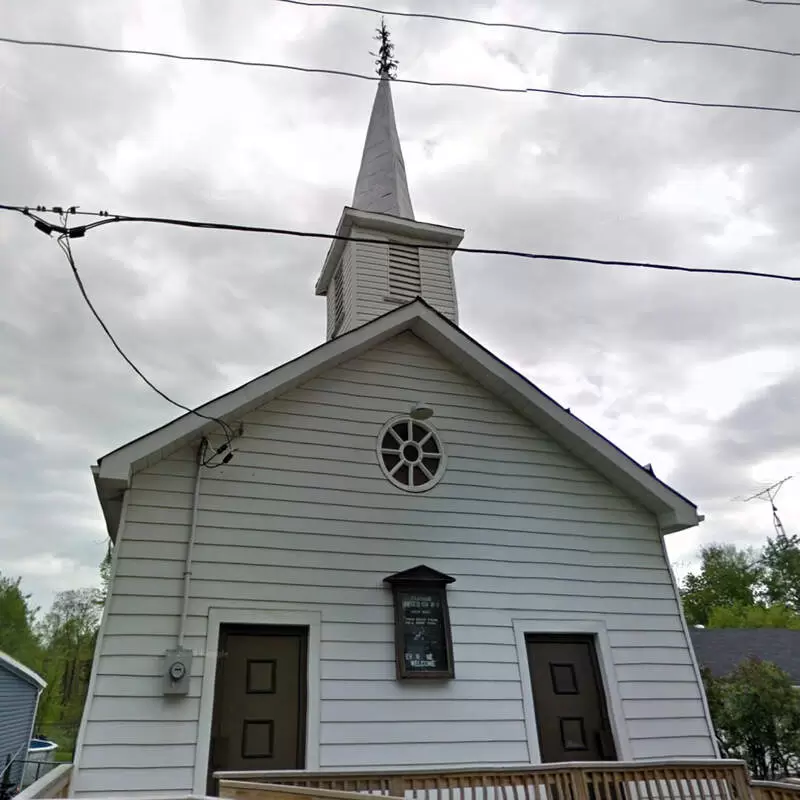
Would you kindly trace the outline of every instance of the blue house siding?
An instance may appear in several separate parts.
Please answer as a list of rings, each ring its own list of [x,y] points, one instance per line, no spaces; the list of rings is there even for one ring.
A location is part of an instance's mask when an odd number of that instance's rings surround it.
[[[36,712],[38,699],[41,688],[14,670],[0,658],[0,771],[5,770],[9,761],[25,756]],[[4,777],[16,784],[21,778],[23,765],[15,762]]]

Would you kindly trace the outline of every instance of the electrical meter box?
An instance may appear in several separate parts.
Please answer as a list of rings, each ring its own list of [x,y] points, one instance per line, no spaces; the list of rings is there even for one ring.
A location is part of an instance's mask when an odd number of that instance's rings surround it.
[[[189,690],[193,651],[182,648],[172,650],[166,651],[164,658],[163,679],[163,694],[168,695],[187,695]]]

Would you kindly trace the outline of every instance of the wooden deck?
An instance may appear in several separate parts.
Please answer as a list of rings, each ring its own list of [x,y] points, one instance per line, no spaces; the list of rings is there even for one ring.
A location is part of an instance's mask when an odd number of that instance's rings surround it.
[[[215,774],[219,781],[219,797],[231,800],[364,800],[365,795],[386,800],[800,800],[800,782],[769,782],[749,780],[744,762],[731,760],[694,761],[566,763],[514,768],[482,768],[438,771],[424,770],[248,772],[223,772]],[[19,800],[68,797],[71,764],[62,764],[17,796]],[[173,795],[171,800],[201,800],[188,795]]]
[[[800,800],[800,784],[750,782],[744,762],[731,760],[696,761],[567,763],[517,768],[429,771],[418,770],[354,772],[223,772],[216,775],[219,780],[219,797],[232,800],[353,800],[365,794],[379,796],[388,800]]]

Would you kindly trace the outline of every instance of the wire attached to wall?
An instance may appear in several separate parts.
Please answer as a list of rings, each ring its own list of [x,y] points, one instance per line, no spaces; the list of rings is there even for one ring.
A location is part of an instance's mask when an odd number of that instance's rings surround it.
[[[121,357],[149,388],[169,403],[176,407],[200,418],[217,423],[225,434],[225,443],[216,449],[203,465],[213,468],[229,462],[233,456],[232,444],[235,434],[230,425],[220,418],[206,415],[173,399],[151,381],[124,351],[115,338],[90,298],[80,275],[69,240],[84,235],[87,228],[92,226],[79,226],[77,234],[71,233],[68,224],[70,214],[76,214],[78,210],[74,207],[64,210],[59,208],[63,231],[56,241],[66,258],[84,301],[108,338]],[[51,226],[35,216],[30,215],[36,220],[35,225],[40,230]],[[226,453],[221,462],[212,465],[213,457]]]

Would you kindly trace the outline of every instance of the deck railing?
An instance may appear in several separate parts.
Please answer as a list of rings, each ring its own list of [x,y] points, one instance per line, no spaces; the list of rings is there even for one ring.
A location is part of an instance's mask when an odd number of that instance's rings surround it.
[[[352,772],[221,772],[214,775],[219,781],[219,797],[234,800],[363,800],[364,794],[381,796],[387,800],[800,800],[800,787],[794,788],[790,784],[750,785],[744,762],[729,760],[671,762],[583,762],[524,767],[434,771],[396,770]]]
[[[25,789],[15,796],[14,800],[35,800],[39,798],[67,798],[71,779],[72,763],[62,763],[52,768]]]
[[[800,782],[796,781],[781,783],[782,782],[755,781],[751,781],[751,789],[754,800],[800,800]]]

